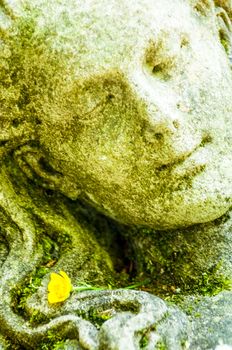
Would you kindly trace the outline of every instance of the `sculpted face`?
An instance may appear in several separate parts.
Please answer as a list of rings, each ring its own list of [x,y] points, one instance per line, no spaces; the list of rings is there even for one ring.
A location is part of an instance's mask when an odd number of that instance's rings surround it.
[[[222,215],[231,206],[232,156],[232,77],[229,59],[219,37],[219,25],[226,22],[226,14],[216,16],[215,10],[211,2],[200,13],[187,1],[169,0],[103,1],[86,0],[70,9],[69,22],[65,22],[65,16],[58,18],[57,38],[52,44],[57,48],[64,47],[68,52],[73,69],[68,86],[61,89],[60,96],[47,108],[40,132],[41,143],[47,152],[50,165],[64,175],[64,181],[69,181],[80,189],[80,196],[108,215],[124,223],[142,225],[163,229],[189,225],[212,220]],[[65,32],[63,39],[59,36],[59,30]]]

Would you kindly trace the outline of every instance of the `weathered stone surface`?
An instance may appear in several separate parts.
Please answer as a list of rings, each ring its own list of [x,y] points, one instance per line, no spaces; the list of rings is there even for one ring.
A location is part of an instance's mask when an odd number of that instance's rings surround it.
[[[221,350],[231,349],[232,345],[232,292],[223,292],[211,298],[207,297],[201,299],[197,298],[190,298],[185,301],[185,309],[193,323],[193,332],[194,336],[189,348],[194,350],[211,349]]]
[[[158,280],[162,279],[163,283],[167,286],[173,286],[182,292],[214,293],[224,288],[228,288],[231,286],[232,266],[232,258],[231,254],[232,248],[232,224],[231,211],[220,218],[207,224],[195,225],[181,230],[155,231],[147,229],[139,229],[131,230],[126,233],[127,237],[134,237],[131,241],[132,249],[136,258],[138,271],[149,271],[158,276]]]
[[[37,166],[37,175],[44,178],[47,187],[53,187],[73,199],[78,197],[90,202],[108,215],[125,223],[144,225],[164,229],[213,220],[227,211],[231,205],[231,109],[232,105],[230,54],[230,20],[225,11],[216,9],[211,1],[197,5],[187,1],[130,1],[124,6],[116,1],[85,1],[77,4],[74,0],[67,3],[54,0],[49,2],[37,0],[25,8],[21,5],[21,17],[14,21],[16,34],[3,47],[4,69],[3,80],[15,73],[14,83],[9,90],[5,86],[2,92],[4,103],[2,111],[3,118],[24,121],[23,131],[18,127],[12,129],[8,123],[4,128],[5,140],[9,133],[23,135],[21,142],[26,142],[35,133],[40,145],[38,153],[35,145],[21,149],[21,158],[26,157],[26,163],[38,162],[46,152],[46,161],[53,170],[53,175]],[[53,138],[49,137],[48,130],[53,130]]]
[[[94,1],[34,0],[28,4],[23,0],[0,0],[0,275],[0,349],[35,349],[134,350],[140,349],[208,350],[232,345],[231,316],[232,295],[222,290],[231,289],[232,250],[231,217],[232,143],[232,113],[231,32],[232,5],[230,1],[222,0],[132,0],[126,1],[106,0]],[[75,287],[83,282],[109,290],[75,292],[62,304],[50,305],[47,299],[47,286],[51,272],[65,270]],[[148,291],[175,301],[178,307],[149,293],[115,288],[131,284],[132,276],[137,280],[149,277],[151,281]]]

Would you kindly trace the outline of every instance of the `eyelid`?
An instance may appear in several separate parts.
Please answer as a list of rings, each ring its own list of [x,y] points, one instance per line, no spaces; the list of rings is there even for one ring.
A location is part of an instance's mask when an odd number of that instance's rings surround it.
[[[97,103],[96,104],[92,109],[83,114],[78,116],[80,125],[81,124],[85,124],[85,125],[94,123],[96,121],[101,117],[101,114],[104,110],[109,100],[107,95],[105,98],[106,99],[103,99]],[[93,113],[97,113],[96,112],[100,113],[94,118],[90,118]]]

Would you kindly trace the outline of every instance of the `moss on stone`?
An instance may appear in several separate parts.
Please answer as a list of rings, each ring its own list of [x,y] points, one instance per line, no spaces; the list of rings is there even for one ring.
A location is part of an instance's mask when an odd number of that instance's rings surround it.
[[[29,318],[33,323],[35,320],[35,315],[29,316],[28,316],[26,311],[25,309],[25,305],[28,298],[36,292],[41,285],[43,277],[49,272],[49,269],[45,267],[38,267],[33,275],[28,277],[24,282],[24,286],[17,286],[15,290],[12,293],[12,306],[15,312],[23,316],[24,317]],[[39,318],[38,314],[37,316],[37,320]]]
[[[38,344],[38,349],[41,350],[50,350],[59,349],[59,348],[65,341],[57,332],[49,331],[47,335],[46,340],[44,341],[40,344]]]

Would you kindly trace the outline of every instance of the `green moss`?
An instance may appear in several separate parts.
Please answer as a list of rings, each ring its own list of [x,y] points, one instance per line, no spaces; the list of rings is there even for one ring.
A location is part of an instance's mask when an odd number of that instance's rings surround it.
[[[63,78],[65,69],[61,62],[62,60],[57,52],[52,51],[47,43],[46,39],[51,33],[51,29],[38,30],[36,10],[31,11],[27,9],[24,17],[15,18],[2,43],[0,58],[1,69],[0,76],[0,101],[5,101],[2,105],[1,112],[6,119],[11,121],[14,127],[21,125],[22,121],[28,122],[32,125],[37,125],[41,107],[41,103],[44,95],[49,96],[55,87],[62,74]],[[25,135],[32,132],[32,128],[27,129],[26,123],[24,129]]]
[[[187,266],[186,270],[183,267],[182,271],[186,271],[186,276],[184,274],[183,278],[184,282],[181,290],[183,295],[190,294],[205,296],[212,296],[216,295],[222,291],[227,290],[232,290],[232,279],[225,276],[221,273],[224,262],[220,261],[219,263],[204,271],[198,271],[199,274],[191,275],[191,271],[193,270],[193,266]]]
[[[40,286],[43,278],[48,272],[48,268],[44,267],[39,267],[32,276],[27,277],[25,281],[24,280],[24,285],[15,289],[12,294],[12,306],[15,312],[16,312],[21,315],[26,316],[25,311],[25,307],[26,301],[31,295],[35,293]]]
[[[230,44],[226,35],[224,32],[225,31],[220,30],[219,33],[219,35],[220,41],[225,50],[228,55],[230,51]]]
[[[43,259],[41,265],[48,265],[52,264],[54,265],[58,259],[59,255],[59,248],[58,244],[49,237],[44,235],[41,241],[41,242],[43,249]]]
[[[158,342],[156,345],[156,349],[159,350],[167,350],[168,349],[166,345],[162,342]]]
[[[112,310],[107,310],[101,311],[93,309],[91,309],[88,315],[88,320],[92,321],[95,326],[100,329],[100,328],[102,324],[113,316],[112,312],[114,311]]]
[[[27,299],[35,293],[41,285],[43,279],[46,274],[49,273],[49,269],[50,265],[55,263],[58,257],[58,247],[56,243],[47,236],[43,236],[41,240],[41,244],[43,249],[43,258],[40,265],[31,276],[28,276],[25,280],[23,285],[18,287],[13,291],[12,296],[12,306],[17,313],[27,318],[34,325],[48,321],[48,319],[43,315],[36,311],[31,315],[27,315],[25,308]]]
[[[62,232],[60,233],[59,234],[57,238],[57,243],[59,246],[70,245],[72,242],[70,235],[66,233]]]
[[[60,336],[58,332],[52,331],[48,331],[47,335],[46,340],[41,343],[38,347],[39,350],[47,350],[58,349],[63,343],[64,345],[64,339]]]
[[[47,317],[37,310],[35,311],[34,311],[30,317],[29,321],[32,326],[34,327],[38,325],[44,324],[49,321],[48,317]]]
[[[149,341],[148,334],[146,333],[144,334],[143,334],[140,340],[139,345],[141,349],[143,349],[147,347],[149,343]]]
[[[210,236],[203,231],[206,236],[201,238],[196,235],[197,230],[193,227],[182,231],[153,231],[146,228],[142,228],[131,233],[134,240],[135,252],[135,259],[139,272],[151,280],[151,284],[143,289],[161,297],[168,301],[180,304],[187,295],[213,296],[223,291],[232,289],[232,279],[224,274],[226,262],[221,260],[217,265],[212,263],[218,259],[216,249],[210,251],[212,260],[206,263],[199,253],[199,244],[201,248],[203,243],[207,248],[210,243]],[[214,239],[218,238],[215,235]]]
[[[193,290],[194,288],[195,293],[199,293],[200,295],[207,296],[212,296],[216,295],[222,291],[225,290],[232,290],[232,279],[221,277],[214,274],[201,273],[203,274],[196,285],[195,284]]]
[[[65,346],[66,342],[64,341],[59,341],[54,344],[52,349],[55,350],[61,350],[65,349]]]

